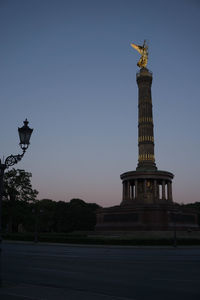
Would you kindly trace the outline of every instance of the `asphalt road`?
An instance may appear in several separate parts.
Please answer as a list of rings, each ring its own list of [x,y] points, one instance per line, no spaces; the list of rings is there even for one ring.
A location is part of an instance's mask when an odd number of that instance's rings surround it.
[[[52,299],[60,300],[64,299],[71,300],[114,300],[135,300],[152,299],[156,300],[175,299],[200,300],[200,248],[190,248],[186,249],[182,248],[144,248],[122,247],[106,247],[59,245],[4,243],[2,256],[3,262],[2,272],[3,284],[0,290],[0,300],[41,299],[45,300]]]

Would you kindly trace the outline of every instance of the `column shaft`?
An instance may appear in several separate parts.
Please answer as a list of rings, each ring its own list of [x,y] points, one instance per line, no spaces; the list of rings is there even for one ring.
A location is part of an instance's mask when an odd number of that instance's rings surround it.
[[[152,106],[151,92],[152,78],[152,74],[147,68],[142,68],[137,75],[137,81],[139,93],[138,96],[138,118],[139,116],[138,123],[138,149],[139,147],[138,156],[138,165],[137,169],[144,168],[156,170],[157,168],[155,163],[154,152],[154,132]]]

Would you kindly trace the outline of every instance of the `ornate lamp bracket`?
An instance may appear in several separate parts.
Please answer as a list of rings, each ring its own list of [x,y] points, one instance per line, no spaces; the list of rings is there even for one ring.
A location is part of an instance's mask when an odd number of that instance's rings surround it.
[[[22,158],[24,155],[25,151],[21,154],[15,155],[11,155],[6,158],[5,163],[5,168],[9,168],[9,167],[14,165],[18,163]]]

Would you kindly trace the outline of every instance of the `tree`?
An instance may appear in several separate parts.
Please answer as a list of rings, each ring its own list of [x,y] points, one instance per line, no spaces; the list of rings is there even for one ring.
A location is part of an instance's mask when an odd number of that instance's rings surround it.
[[[96,222],[96,210],[101,207],[94,203],[87,203],[80,199],[72,199],[69,203],[61,201],[56,202],[49,199],[43,199],[38,202],[39,210],[41,211],[38,222],[39,226],[41,232],[71,232],[77,230],[94,230]]]
[[[24,207],[23,203],[30,203],[35,201],[38,193],[38,191],[32,188],[31,180],[32,174],[24,170],[18,169],[13,168],[5,173],[4,178],[4,192],[3,197],[4,205],[7,209],[7,213],[5,215],[7,226],[8,232],[17,231],[18,226],[23,220],[23,215],[22,211],[24,211]]]
[[[78,230],[94,230],[94,229],[96,222],[96,210],[101,207],[100,206],[94,203],[87,203],[84,201],[80,199],[73,199],[69,202],[68,207],[68,216],[67,214],[68,221],[70,225],[70,229],[71,231]]]
[[[35,200],[37,196],[38,192],[37,190],[33,189],[32,188],[31,180],[32,174],[24,170],[18,169],[14,169],[13,167],[13,169],[6,172],[4,176],[4,199],[7,200],[14,201],[18,200],[20,201],[31,202]]]

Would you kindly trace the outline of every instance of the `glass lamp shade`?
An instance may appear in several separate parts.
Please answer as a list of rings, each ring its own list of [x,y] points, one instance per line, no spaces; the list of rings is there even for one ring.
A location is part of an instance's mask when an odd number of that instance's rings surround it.
[[[27,118],[24,122],[24,125],[20,128],[18,128],[19,137],[20,141],[20,145],[22,149],[23,150],[25,151],[28,147],[30,143],[29,144],[30,139],[33,129],[29,128]]]

